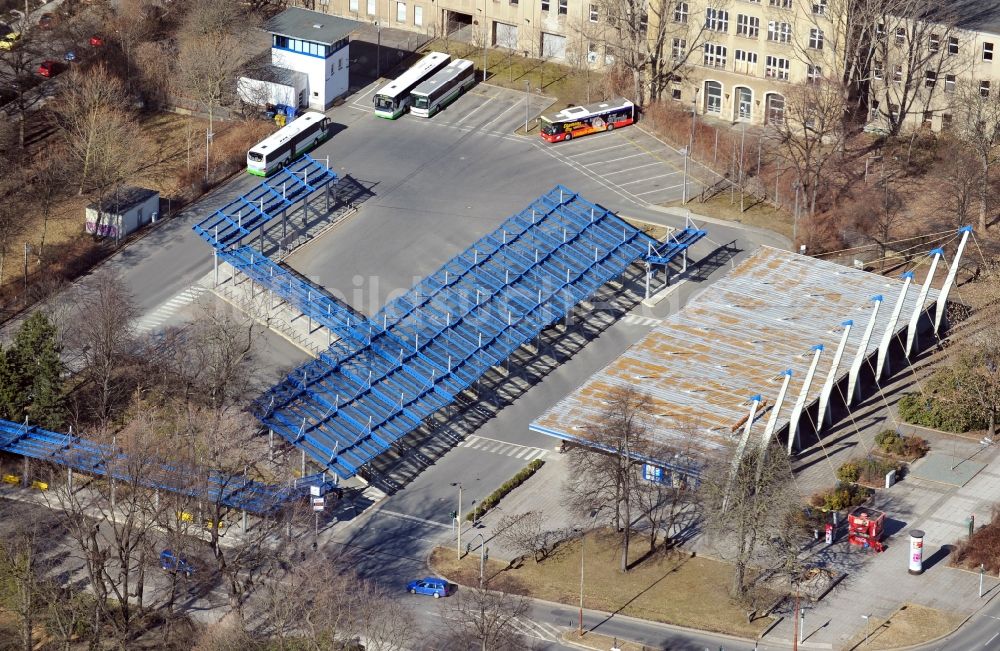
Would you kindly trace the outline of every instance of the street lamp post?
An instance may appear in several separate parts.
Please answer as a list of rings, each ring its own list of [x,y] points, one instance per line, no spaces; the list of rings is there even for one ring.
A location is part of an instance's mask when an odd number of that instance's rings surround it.
[[[458,508],[455,513],[455,517],[457,533],[457,539],[456,546],[457,558],[461,559],[461,531],[462,527],[461,523],[462,505],[462,484],[459,482],[454,482],[450,485],[458,488]]]
[[[484,534],[480,532],[474,537],[473,542],[478,538],[481,539],[479,550],[480,550],[480,571],[479,586],[482,590],[484,579],[484,569],[486,548],[485,547],[485,539]],[[472,546],[472,543],[470,543],[470,550]]]
[[[688,199],[688,160],[691,155],[695,133],[695,125],[697,102],[697,89],[695,89],[692,101],[692,112],[691,131],[688,145],[685,149],[685,153],[683,169],[682,205],[687,203]]]
[[[861,616],[866,622],[866,626],[865,639],[864,643],[866,647],[868,644],[869,638],[870,618],[873,614],[861,615]]]
[[[583,614],[584,592],[584,557],[585,535],[581,534],[580,574],[580,595],[579,606],[578,629],[578,635],[582,637],[583,633]]]
[[[484,0],[483,17],[484,21],[483,30],[483,82],[485,82],[487,78],[487,71],[488,63],[487,58],[490,35],[489,25],[487,15],[488,0]]]

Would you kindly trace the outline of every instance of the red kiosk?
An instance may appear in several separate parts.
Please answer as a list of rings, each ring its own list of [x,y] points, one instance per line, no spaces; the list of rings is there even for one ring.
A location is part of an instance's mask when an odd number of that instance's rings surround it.
[[[848,516],[848,539],[850,544],[872,549],[878,552],[882,552],[884,548],[880,541],[883,535],[885,514],[877,510],[861,506],[852,510]]]

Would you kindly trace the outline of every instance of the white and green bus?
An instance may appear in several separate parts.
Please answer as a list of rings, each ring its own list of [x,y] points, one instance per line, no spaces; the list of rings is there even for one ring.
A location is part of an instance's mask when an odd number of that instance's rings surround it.
[[[250,149],[247,155],[247,172],[254,175],[266,177],[281,167],[288,164],[327,138],[329,134],[330,119],[320,112],[307,112],[302,115]]]
[[[420,84],[411,92],[409,101],[411,114],[421,117],[431,117],[454,100],[463,92],[472,87],[475,82],[475,71],[473,62],[466,59],[456,59],[430,78]]]
[[[383,118],[394,119],[398,117],[406,110],[410,97],[411,91],[419,84],[443,68],[450,60],[450,55],[439,52],[430,52],[404,73],[375,93],[373,100],[375,107],[375,115]]]

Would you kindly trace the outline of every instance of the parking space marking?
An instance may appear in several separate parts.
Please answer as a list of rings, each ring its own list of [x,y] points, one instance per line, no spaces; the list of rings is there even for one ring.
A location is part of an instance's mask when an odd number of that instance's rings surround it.
[[[376,81],[367,86],[362,89],[363,92],[352,100],[350,104],[353,107],[363,110],[368,110],[373,108],[371,102],[369,101],[363,104],[357,103],[361,100],[373,94],[378,88],[379,80]]]
[[[665,188],[659,188],[652,190],[644,192],[635,193],[635,196],[643,196],[649,194],[653,194],[659,192],[670,190],[678,188],[683,187],[683,183],[679,184]]]
[[[675,175],[678,172],[675,171],[667,173],[641,179],[621,183],[618,185],[625,186],[637,183],[641,183],[656,179]]]
[[[469,111],[460,119],[453,124],[456,126],[461,125],[464,121],[476,113],[487,105],[495,99],[494,97],[487,97],[486,101]]]
[[[586,151],[580,153],[565,155],[569,158],[574,158],[584,156],[590,154],[626,146],[632,144],[626,141],[615,145],[594,149],[590,149]]]
[[[617,170],[604,173],[604,176],[608,176],[625,173],[632,172],[646,167],[662,165],[662,163],[658,161],[653,162],[629,168],[622,170]]]
[[[602,165],[641,156],[646,156],[650,154],[643,152],[638,153],[632,154],[613,159],[598,161],[591,163],[581,163],[586,166],[589,167],[596,165]]]
[[[512,103],[509,107],[505,109],[493,119],[479,127],[481,130],[486,130],[498,121],[502,117],[508,112],[517,106],[517,103]]]

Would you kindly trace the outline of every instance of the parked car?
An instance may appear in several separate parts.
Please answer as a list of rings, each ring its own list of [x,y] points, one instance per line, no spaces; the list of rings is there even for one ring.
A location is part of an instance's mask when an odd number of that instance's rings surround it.
[[[160,557],[160,566],[163,571],[174,573],[183,574],[186,578],[195,573],[195,568],[186,558],[176,555],[170,550],[166,549],[161,552]]]
[[[426,577],[422,579],[411,581],[407,586],[407,590],[412,594],[418,594],[429,595],[438,598],[448,595],[449,584],[443,579],[432,577]]]
[[[44,60],[39,66],[37,70],[38,74],[44,77],[49,78],[59,73],[59,65],[56,61],[50,60]]]
[[[104,38],[97,34],[91,36],[89,40],[89,44],[93,47],[98,48],[104,46]]]
[[[0,50],[11,50],[20,39],[21,37],[20,32],[13,31],[8,33],[0,39]]]
[[[64,55],[64,60],[71,63],[77,61],[77,56],[74,50],[69,50]]]

